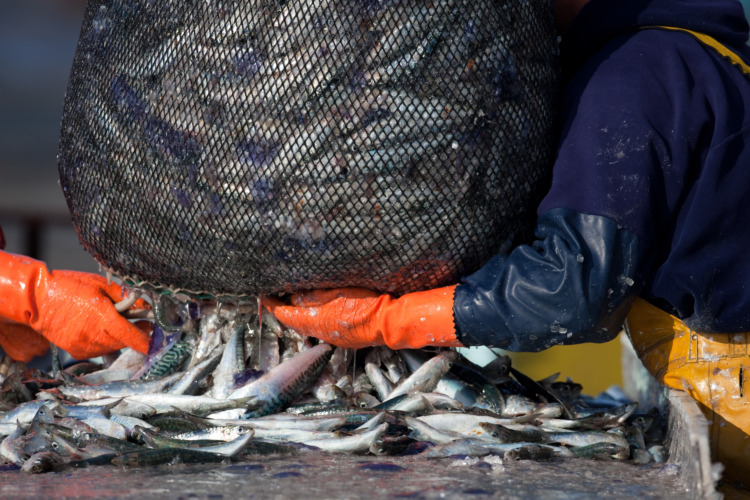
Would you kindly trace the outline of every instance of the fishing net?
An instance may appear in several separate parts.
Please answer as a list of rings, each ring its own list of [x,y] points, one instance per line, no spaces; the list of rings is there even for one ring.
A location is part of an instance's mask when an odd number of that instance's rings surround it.
[[[89,0],[66,96],[59,155],[61,182],[78,234],[85,248],[105,267],[135,285],[198,295],[249,296],[324,287],[359,286],[397,294],[453,283],[477,268],[528,225],[547,181],[553,153],[553,112],[557,88],[556,41],[549,0],[296,0],[109,1]]]

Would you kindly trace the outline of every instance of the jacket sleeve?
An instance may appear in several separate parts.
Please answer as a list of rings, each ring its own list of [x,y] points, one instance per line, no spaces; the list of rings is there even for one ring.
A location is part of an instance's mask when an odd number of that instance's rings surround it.
[[[508,255],[496,255],[478,271],[463,280],[456,290],[454,305],[454,317],[459,340],[465,345],[486,345],[513,351],[539,351],[555,345],[610,341],[618,334],[627,311],[642,287],[646,253],[638,237],[607,217],[583,214],[563,207],[544,212],[538,219],[535,233],[537,240],[531,245],[518,246]]]

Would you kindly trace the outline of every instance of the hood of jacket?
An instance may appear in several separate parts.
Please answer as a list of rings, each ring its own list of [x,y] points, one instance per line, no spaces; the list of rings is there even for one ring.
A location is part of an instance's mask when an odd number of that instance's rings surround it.
[[[742,5],[738,0],[591,0],[581,10],[562,36],[561,47],[561,63],[566,73],[570,74],[611,39],[620,35],[650,26],[666,26],[686,29],[709,35],[741,56],[750,64],[750,48],[747,44],[749,27]]]

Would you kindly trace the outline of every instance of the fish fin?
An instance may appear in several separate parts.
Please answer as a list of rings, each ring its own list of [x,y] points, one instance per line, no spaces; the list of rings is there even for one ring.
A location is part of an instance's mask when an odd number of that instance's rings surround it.
[[[534,399],[541,397],[547,402],[557,402],[562,406],[563,411],[567,418],[573,419],[573,413],[567,405],[555,395],[551,393],[541,384],[535,381],[523,373],[511,367],[509,367],[510,372],[519,383],[529,392],[534,394]],[[555,378],[559,375],[560,374],[556,374]]]
[[[558,372],[538,381],[539,384],[546,387],[555,382],[556,382],[559,377],[561,373],[559,372]]]

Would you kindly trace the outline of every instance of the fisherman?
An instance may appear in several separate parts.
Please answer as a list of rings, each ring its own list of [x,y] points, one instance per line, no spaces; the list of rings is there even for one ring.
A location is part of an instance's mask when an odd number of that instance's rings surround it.
[[[115,309],[114,304],[122,299],[121,287],[96,274],[72,271],[49,271],[44,263],[25,256],[8,253],[0,250],[0,345],[7,355],[17,361],[28,362],[47,351],[50,343],[66,351],[77,359],[84,359],[114,352],[127,346],[145,354],[149,346],[148,323],[131,323]],[[4,248],[5,242],[0,229],[0,249]],[[141,300],[137,307],[148,307]]]
[[[279,320],[297,331],[339,346],[360,347],[384,344],[397,349],[430,346],[493,346],[512,351],[539,351],[555,345],[610,341],[625,327],[640,358],[657,379],[696,398],[711,421],[715,459],[749,469],[750,427],[748,333],[750,329],[750,232],[745,228],[750,216],[750,60],[747,23],[739,0],[556,0],[556,15],[561,33],[561,59],[564,81],[561,132],[550,190],[538,208],[535,242],[496,256],[457,285],[395,297],[355,288],[312,291],[291,296],[291,305],[269,297],[264,303]]]

